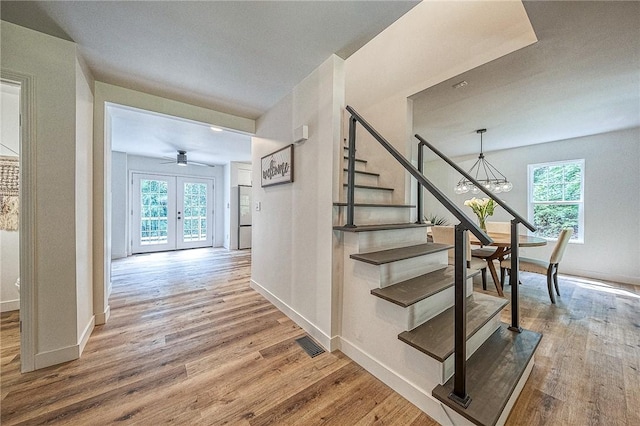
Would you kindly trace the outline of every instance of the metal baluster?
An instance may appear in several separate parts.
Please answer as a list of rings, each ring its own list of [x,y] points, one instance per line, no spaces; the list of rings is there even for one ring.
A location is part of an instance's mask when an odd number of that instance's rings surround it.
[[[354,211],[355,189],[355,163],[356,141],[356,118],[352,117],[350,118],[349,129],[349,138],[348,161],[348,171],[347,194],[347,219],[345,227],[348,228],[355,228],[354,219],[355,212]]]
[[[458,404],[466,408],[471,401],[471,397],[466,393],[466,279],[467,260],[466,258],[467,240],[468,236],[466,230],[462,224],[457,224],[455,228],[455,296],[454,319],[455,336],[454,337],[454,362],[455,366],[454,375],[454,386],[453,390],[448,397]]]
[[[519,250],[518,243],[519,245],[518,222],[516,218],[511,221],[511,269],[510,273],[511,293],[511,325],[508,329],[519,333],[523,330],[519,325]]]
[[[426,220],[423,220],[423,187],[421,183],[417,180],[417,217],[416,224],[424,224]],[[423,149],[424,145],[421,141],[418,144],[418,171],[423,174]]]

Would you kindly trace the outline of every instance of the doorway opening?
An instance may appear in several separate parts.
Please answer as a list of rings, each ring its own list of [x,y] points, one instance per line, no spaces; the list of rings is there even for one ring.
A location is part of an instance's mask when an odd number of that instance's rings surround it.
[[[0,151],[0,291],[0,312],[18,311],[20,307],[20,250],[19,213],[20,199],[19,195],[20,181],[19,165],[20,161],[20,103],[21,89],[19,84],[3,80],[0,82],[1,92],[1,128]]]

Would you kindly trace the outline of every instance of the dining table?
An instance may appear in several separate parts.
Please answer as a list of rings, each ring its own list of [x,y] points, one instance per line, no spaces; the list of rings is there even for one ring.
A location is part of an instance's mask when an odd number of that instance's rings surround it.
[[[488,232],[487,234],[493,241],[488,247],[496,247],[495,251],[489,254],[483,253],[481,257],[485,259],[495,285],[499,296],[504,296],[502,283],[497,272],[493,261],[497,259],[500,261],[511,253],[511,234],[507,233],[500,233]],[[547,240],[543,238],[526,235],[519,235],[518,247],[535,247],[547,245]],[[472,245],[483,245],[473,234],[469,233],[469,240]]]

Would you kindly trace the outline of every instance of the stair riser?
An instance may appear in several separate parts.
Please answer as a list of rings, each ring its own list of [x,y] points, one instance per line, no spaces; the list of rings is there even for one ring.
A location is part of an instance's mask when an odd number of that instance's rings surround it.
[[[438,252],[381,265],[374,265],[349,259],[349,263],[345,268],[351,267],[354,275],[366,280],[371,284],[370,289],[377,288],[382,288],[440,269],[447,264],[447,259],[446,252]]]
[[[405,309],[408,311],[407,316],[406,326],[405,330],[411,330],[428,321],[450,307],[454,305],[454,299],[455,291],[454,287],[451,287],[415,304]],[[470,296],[473,292],[473,277],[467,279],[467,285],[466,294]]]
[[[389,308],[384,310],[385,314],[384,319],[403,331],[408,331],[413,329],[426,322],[454,305],[454,287],[450,287],[406,308],[380,299],[389,304]],[[467,295],[473,294],[473,279],[471,276],[467,281]]]
[[[354,216],[354,223],[357,225],[370,225],[385,224],[404,223],[410,221],[411,212],[411,208],[369,207],[355,207]],[[333,207],[337,212],[334,216],[334,225],[341,225],[346,223],[347,211],[347,206]]]
[[[479,330],[467,340],[467,359],[471,357],[475,352],[485,341],[490,336],[500,327],[500,313],[498,313],[493,317]],[[454,370],[454,354],[446,359],[443,365],[443,375],[441,384],[443,384],[453,376]]]
[[[357,161],[355,163],[355,170],[358,171],[366,171],[366,163]],[[348,161],[347,159],[343,159],[343,169],[348,169]]]
[[[374,175],[363,174],[355,173],[355,184],[359,185],[378,186],[379,177]],[[344,183],[348,182],[348,172],[343,172]]]
[[[343,346],[343,351],[349,356],[357,358],[356,354],[350,354],[350,348],[357,350],[359,355],[375,361],[392,371],[399,377],[409,381],[425,395],[430,394],[431,389],[439,383],[442,376],[442,363],[420,352],[400,341],[396,336],[404,330],[386,319],[394,314],[389,312],[393,304],[369,294],[369,281],[353,275],[343,286],[342,331],[342,339],[349,343],[348,347]]]
[[[364,188],[355,188],[354,199],[355,197],[355,203],[372,204],[392,204],[392,191]],[[345,187],[343,191],[343,200],[347,201],[347,188]]]
[[[427,228],[411,228],[409,229],[393,229],[381,231],[365,232],[361,232],[357,233],[357,245],[353,253],[368,253],[383,250],[397,248],[412,245],[422,244],[427,242]]]

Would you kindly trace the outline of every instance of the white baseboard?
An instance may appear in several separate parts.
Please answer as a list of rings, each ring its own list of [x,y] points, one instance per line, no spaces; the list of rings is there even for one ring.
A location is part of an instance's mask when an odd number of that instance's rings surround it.
[[[95,326],[95,316],[92,316],[82,333],[79,340],[79,356],[82,354],[92,332]]]
[[[443,405],[429,393],[422,390],[409,380],[388,367],[369,354],[342,337],[340,339],[340,348],[342,352],[373,375],[431,417],[443,426],[453,426],[453,423],[445,411]]]
[[[37,353],[35,356],[35,370],[40,369],[66,362],[74,360],[79,358],[79,345],[75,345],[69,346],[50,351]]]
[[[106,324],[110,316],[110,306],[108,305],[106,309],[103,313],[97,313],[94,315],[94,319],[95,325],[99,325]]]
[[[588,278],[605,281],[628,284],[640,286],[640,277],[636,277],[623,275],[619,275],[607,272],[608,273],[604,273],[593,271],[581,270],[579,269],[563,268],[561,263],[560,268],[559,275],[575,276],[579,278]]]
[[[16,300],[12,300],[0,302],[0,312],[4,312],[15,311],[20,309],[20,300],[18,299],[14,299]]]
[[[38,353],[35,356],[35,370],[40,369],[78,359],[83,351],[95,326],[95,315],[87,324],[83,331],[77,344],[50,351]]]
[[[339,337],[330,337],[302,315],[277,297],[261,285],[252,279],[251,282],[251,288],[257,291],[270,302],[274,305],[288,317],[296,323],[328,351],[333,351],[339,348]]]

